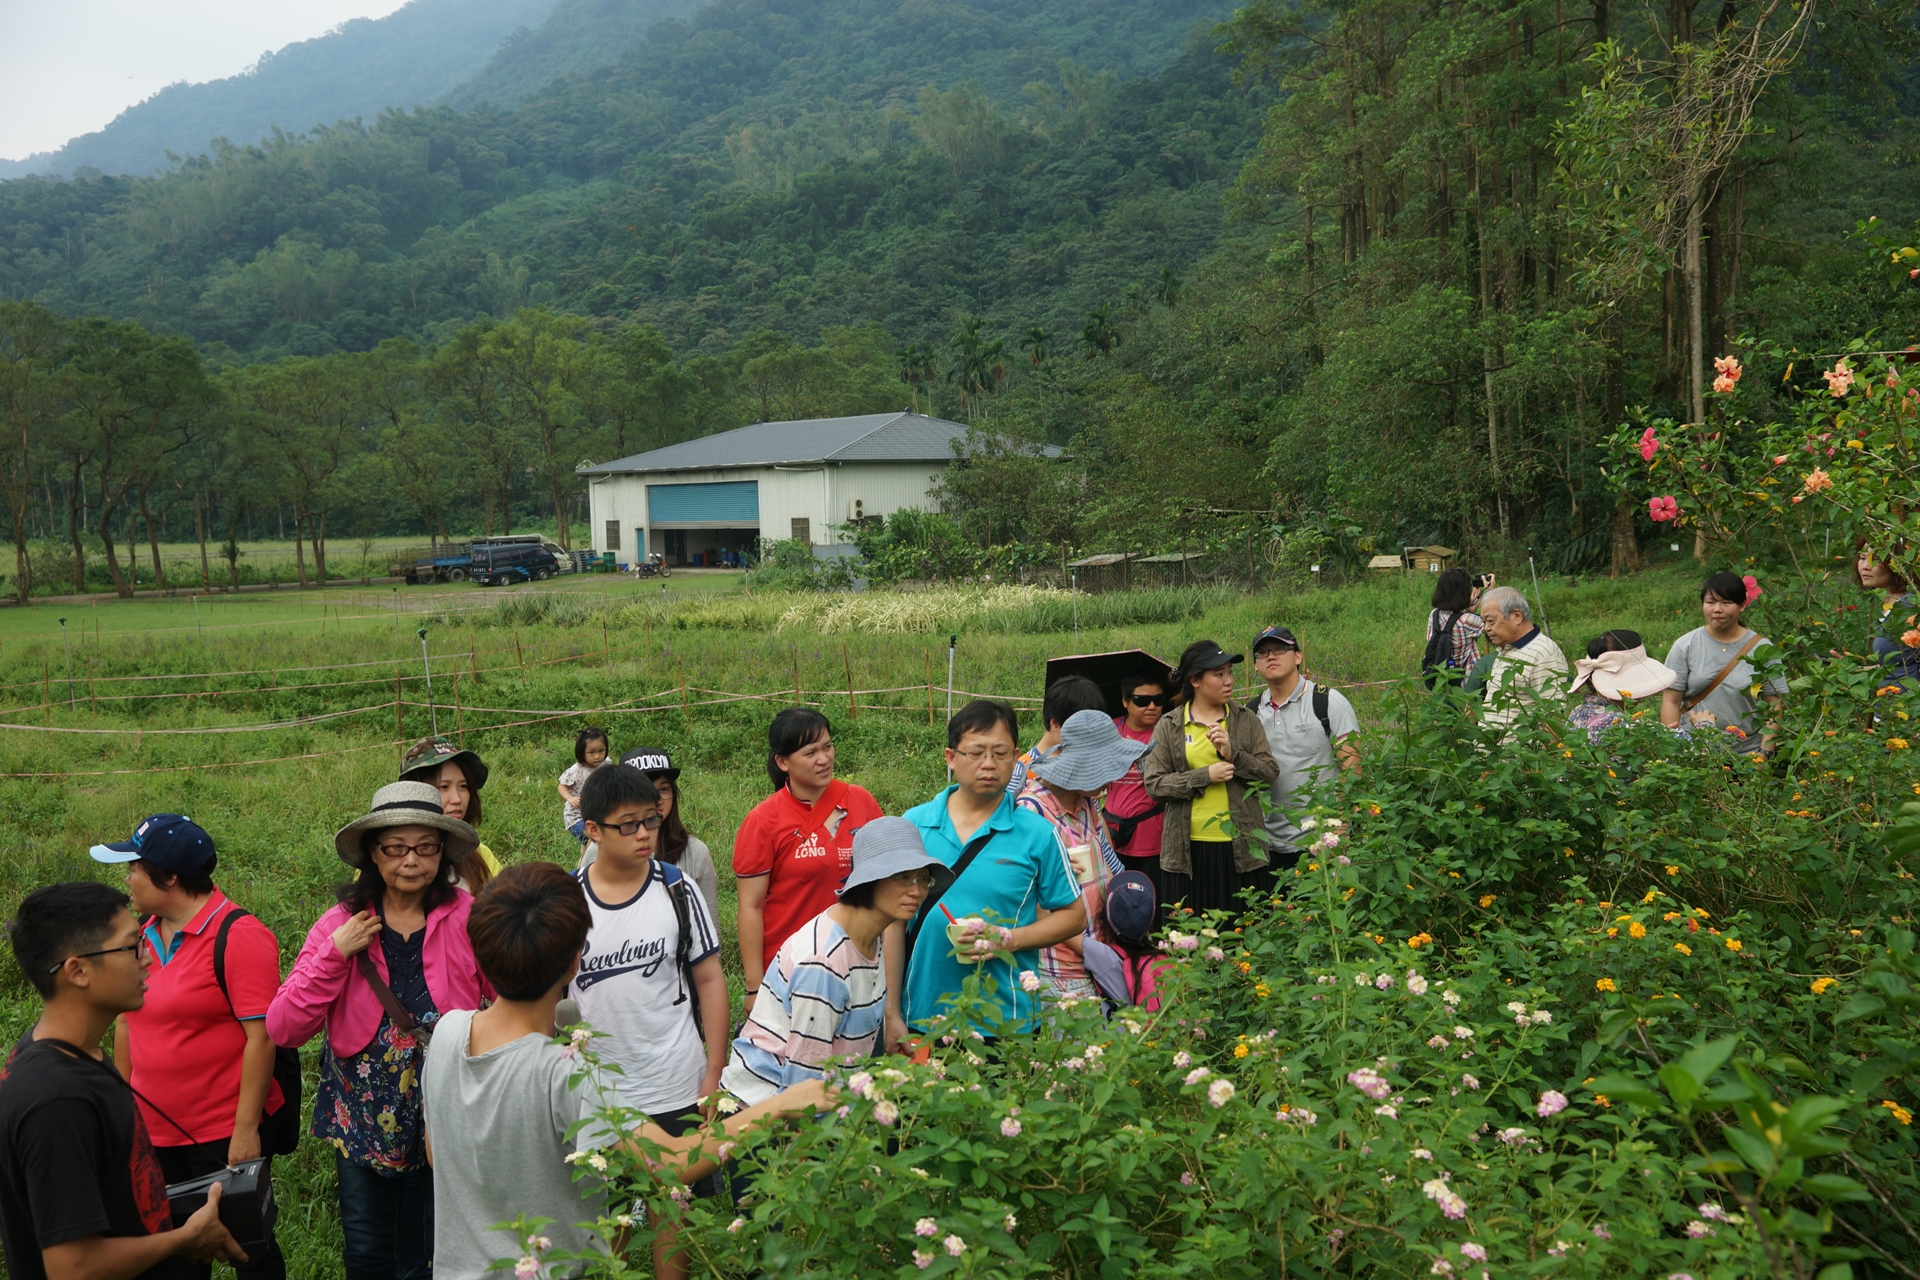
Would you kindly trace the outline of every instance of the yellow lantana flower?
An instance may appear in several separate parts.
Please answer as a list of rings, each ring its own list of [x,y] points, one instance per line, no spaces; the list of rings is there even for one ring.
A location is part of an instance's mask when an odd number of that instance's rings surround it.
[[[1602,977],[1596,983],[1596,989],[1605,992],[1617,992],[1618,989],[1613,979],[1609,977]]]
[[[1645,926],[1635,920],[1629,927],[1629,936],[1636,940],[1645,938],[1647,932]]]
[[[1676,943],[1674,949],[1687,956],[1692,954],[1691,949],[1686,943]]]
[[[1836,984],[1837,980],[1831,977],[1822,977],[1814,980],[1810,985],[1812,993],[1816,995],[1822,995],[1829,989]]]

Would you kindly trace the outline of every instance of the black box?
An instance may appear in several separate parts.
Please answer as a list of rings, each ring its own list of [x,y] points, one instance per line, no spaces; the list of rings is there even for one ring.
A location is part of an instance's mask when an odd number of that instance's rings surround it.
[[[182,1226],[192,1214],[205,1205],[210,1187],[218,1183],[223,1188],[219,1208],[220,1219],[244,1251],[253,1257],[267,1245],[278,1217],[266,1159],[254,1159],[202,1177],[170,1185],[166,1188],[175,1227]]]

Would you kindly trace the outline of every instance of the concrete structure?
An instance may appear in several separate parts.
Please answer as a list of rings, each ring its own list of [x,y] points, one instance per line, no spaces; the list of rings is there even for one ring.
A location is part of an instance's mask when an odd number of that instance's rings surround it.
[[[842,418],[761,423],[578,470],[588,480],[593,546],[624,564],[637,560],[639,551],[662,553],[670,564],[712,563],[725,554],[754,550],[760,540],[795,539],[818,547],[843,541],[835,530],[861,518],[889,515],[903,508],[937,509],[929,492],[968,429],[961,424],[902,411]]]

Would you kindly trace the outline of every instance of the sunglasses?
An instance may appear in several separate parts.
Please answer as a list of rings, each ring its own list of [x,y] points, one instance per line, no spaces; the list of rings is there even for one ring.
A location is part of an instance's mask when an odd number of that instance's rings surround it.
[[[633,837],[643,828],[649,831],[656,831],[662,826],[664,819],[658,814],[641,819],[616,825],[606,824],[594,824],[606,830],[617,832],[624,837]]]
[[[1150,695],[1137,693],[1127,695],[1126,701],[1138,706],[1158,706],[1165,707],[1170,701],[1169,695],[1164,693]]]

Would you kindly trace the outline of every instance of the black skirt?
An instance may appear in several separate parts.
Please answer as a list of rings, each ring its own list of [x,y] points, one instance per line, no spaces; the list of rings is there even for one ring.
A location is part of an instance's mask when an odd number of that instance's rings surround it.
[[[1163,870],[1164,901],[1170,906],[1179,903],[1199,913],[1214,910],[1239,911],[1243,905],[1239,897],[1242,891],[1251,888],[1271,892],[1275,877],[1269,865],[1244,873],[1236,872],[1233,844],[1227,841],[1192,841],[1189,848],[1190,874],[1182,874]]]

